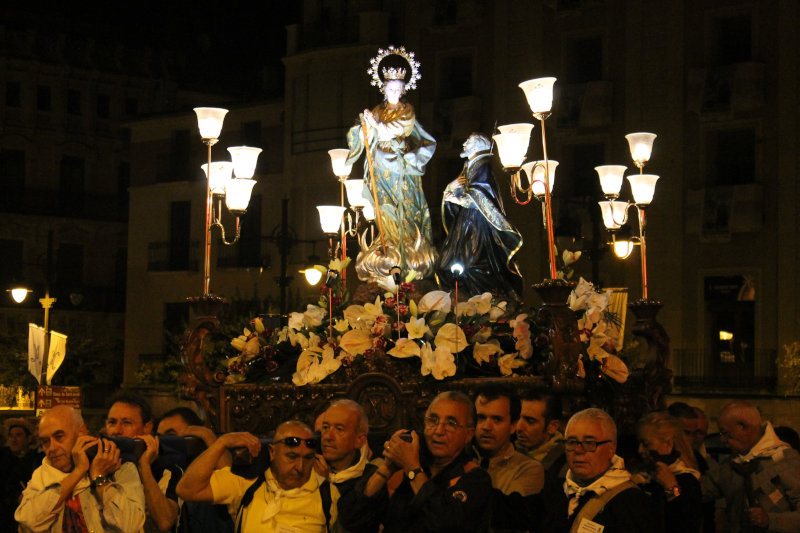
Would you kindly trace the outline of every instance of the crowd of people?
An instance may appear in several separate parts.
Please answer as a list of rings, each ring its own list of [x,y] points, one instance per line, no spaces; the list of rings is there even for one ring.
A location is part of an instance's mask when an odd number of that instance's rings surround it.
[[[627,445],[608,412],[590,407],[565,417],[558,397],[538,392],[520,398],[503,386],[488,384],[476,388],[472,397],[456,391],[442,392],[429,403],[420,428],[399,429],[372,447],[367,414],[359,403],[346,399],[333,400],[312,426],[293,419],[280,423],[269,440],[242,431],[215,435],[190,408],[181,407],[167,413],[156,423],[147,402],[134,393],[121,391],[110,400],[104,428],[98,436],[90,435],[78,410],[59,405],[42,414],[36,429],[24,420],[7,420],[7,447],[2,448],[2,531],[61,532],[121,531],[244,532],[457,532],[480,531],[585,532],[800,532],[800,456],[795,448],[797,435],[787,428],[774,428],[753,405],[742,401],[731,402],[717,414],[719,447],[707,450],[708,418],[702,410],[679,402],[642,418],[635,428],[636,454],[625,454]],[[203,451],[186,462],[187,446],[181,448],[185,461],[168,458],[165,443],[199,442]],[[252,462],[243,466],[233,457],[246,451]]]

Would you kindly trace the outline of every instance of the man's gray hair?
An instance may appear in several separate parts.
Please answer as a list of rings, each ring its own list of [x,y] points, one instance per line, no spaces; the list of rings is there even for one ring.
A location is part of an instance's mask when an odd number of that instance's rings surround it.
[[[358,414],[357,429],[359,434],[367,434],[369,430],[369,424],[368,415],[361,404],[351,399],[336,399],[331,402],[328,408],[329,409],[336,406],[342,406],[353,410]]]
[[[426,415],[430,410],[431,406],[439,400],[446,400],[463,404],[466,406],[468,415],[467,424],[468,427],[474,427],[476,418],[475,406],[473,401],[464,393],[457,391],[445,391],[437,395],[430,403],[426,411]]]
[[[475,152],[485,151],[489,151],[491,148],[491,142],[489,138],[485,135],[481,133],[474,132],[467,138],[473,139],[475,150]]]
[[[607,437],[615,443],[617,442],[617,430],[616,425],[612,417],[607,413],[601,409],[597,408],[589,408],[574,414],[569,420],[566,426],[565,435],[569,433],[571,425],[578,421],[585,420],[590,420],[598,422],[603,427]]]

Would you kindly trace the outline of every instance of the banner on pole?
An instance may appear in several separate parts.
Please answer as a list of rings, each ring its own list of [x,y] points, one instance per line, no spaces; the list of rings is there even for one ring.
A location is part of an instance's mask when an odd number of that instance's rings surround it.
[[[50,331],[50,341],[48,353],[48,361],[46,381],[48,386],[51,384],[52,378],[61,365],[64,360],[66,346],[67,336],[61,333]]]
[[[36,378],[38,383],[41,385],[41,374],[43,361],[45,338],[45,329],[33,323],[29,323],[28,358],[28,368],[32,375]]]

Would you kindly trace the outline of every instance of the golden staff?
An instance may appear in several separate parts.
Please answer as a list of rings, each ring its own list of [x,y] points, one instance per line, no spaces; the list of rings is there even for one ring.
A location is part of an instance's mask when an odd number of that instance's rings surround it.
[[[373,166],[368,141],[368,136],[366,126],[366,122],[362,120],[362,127],[364,136],[365,150],[369,169],[371,178],[373,195],[375,207],[376,218],[378,225],[380,235],[382,252],[386,255],[386,249],[382,224],[381,217]]]

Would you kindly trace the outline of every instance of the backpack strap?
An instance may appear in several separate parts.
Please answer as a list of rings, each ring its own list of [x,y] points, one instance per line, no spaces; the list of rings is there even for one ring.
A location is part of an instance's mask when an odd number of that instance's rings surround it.
[[[241,533],[243,516],[243,511],[252,501],[256,490],[266,481],[264,472],[261,472],[258,477],[252,485],[250,485],[244,494],[237,512],[236,525],[235,533]]]
[[[618,494],[628,489],[637,487],[634,482],[626,481],[608,490],[601,495],[590,499],[580,510],[573,521],[570,529],[570,533],[577,533],[583,519],[591,520],[604,509],[605,505]]]
[[[332,499],[330,481],[326,480],[319,487],[320,496],[321,496],[323,512],[325,517],[326,531],[330,531],[332,524],[330,524]]]

